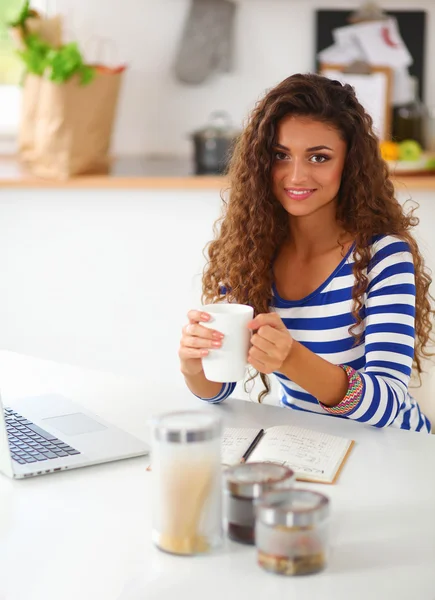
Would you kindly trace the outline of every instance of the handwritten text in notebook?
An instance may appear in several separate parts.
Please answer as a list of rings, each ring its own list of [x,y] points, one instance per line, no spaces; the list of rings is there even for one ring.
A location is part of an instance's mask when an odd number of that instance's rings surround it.
[[[223,433],[222,446],[222,463],[225,465],[233,465],[239,463],[243,455],[248,448],[251,442],[258,433],[258,429],[240,428],[225,428]]]
[[[351,440],[294,426],[277,426],[267,429],[264,436],[248,458],[248,462],[258,461],[263,462],[273,461],[283,464],[293,469],[298,479],[327,483],[333,483],[353,444]],[[223,444],[223,463],[228,465],[238,463],[245,450],[258,432],[254,429],[230,429],[224,429]]]

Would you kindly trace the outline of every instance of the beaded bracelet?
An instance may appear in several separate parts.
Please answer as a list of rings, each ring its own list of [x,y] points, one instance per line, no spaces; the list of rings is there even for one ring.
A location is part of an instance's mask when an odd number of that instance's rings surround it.
[[[364,386],[363,381],[359,373],[351,367],[347,365],[338,365],[345,371],[348,378],[348,390],[346,394],[339,404],[333,407],[327,406],[319,402],[324,410],[332,414],[341,415],[345,415],[352,411],[359,403],[362,397]]]

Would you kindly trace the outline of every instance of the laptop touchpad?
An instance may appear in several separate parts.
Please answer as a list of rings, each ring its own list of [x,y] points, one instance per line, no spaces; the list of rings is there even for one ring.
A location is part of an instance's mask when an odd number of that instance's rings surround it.
[[[75,413],[73,414],[65,415],[43,419],[47,424],[57,429],[61,432],[67,435],[74,435],[94,432],[106,429],[106,426],[82,413]]]

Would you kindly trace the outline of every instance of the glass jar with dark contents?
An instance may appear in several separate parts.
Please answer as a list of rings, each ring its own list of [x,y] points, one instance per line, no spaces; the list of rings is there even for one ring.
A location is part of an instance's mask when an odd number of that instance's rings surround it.
[[[265,494],[255,503],[256,517],[256,527],[255,536],[258,553],[258,564],[267,571],[283,575],[305,575],[315,573],[323,570],[327,563],[328,543],[329,499],[325,496],[315,491],[300,489],[293,489],[286,491],[276,491]]]
[[[254,501],[259,499],[266,492],[278,489],[288,490],[294,485],[295,475],[292,470],[280,464],[269,462],[253,463],[235,465],[225,470],[225,487],[226,491],[225,504],[225,512],[228,537],[234,541],[253,545],[255,541],[255,514]]]

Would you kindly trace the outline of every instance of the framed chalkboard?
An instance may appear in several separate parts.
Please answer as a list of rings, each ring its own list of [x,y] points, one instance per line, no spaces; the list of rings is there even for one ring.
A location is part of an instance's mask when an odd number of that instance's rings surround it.
[[[409,68],[409,73],[417,77],[419,84],[419,96],[422,101],[424,97],[425,81],[425,41],[427,13],[421,10],[409,11],[393,11],[385,10],[384,12],[388,15],[396,18],[400,32],[404,42],[412,56],[414,62]],[[348,19],[354,11],[348,10],[323,10],[316,10],[316,33],[315,40],[316,46],[315,51],[316,63],[315,67],[317,72],[320,66],[317,57],[318,52],[326,48],[334,43],[332,32],[335,28],[342,27],[350,24]]]

